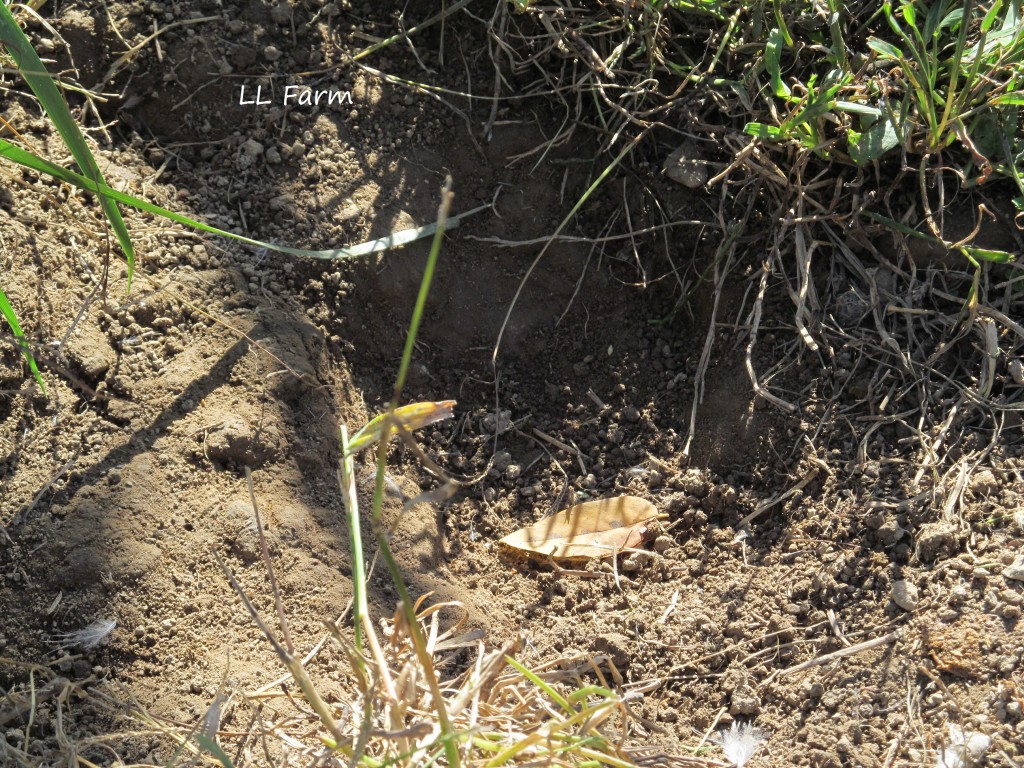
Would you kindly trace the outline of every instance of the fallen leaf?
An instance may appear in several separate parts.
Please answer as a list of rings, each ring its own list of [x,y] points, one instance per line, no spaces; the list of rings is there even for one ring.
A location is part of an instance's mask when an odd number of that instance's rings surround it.
[[[452,410],[457,401],[447,400],[445,401],[412,403],[395,409],[393,417],[408,431],[412,431],[452,417]],[[389,414],[385,413],[377,416],[350,438],[348,445],[348,453],[354,453],[378,441],[384,429]]]
[[[642,543],[648,532],[647,524],[660,516],[654,504],[641,498],[630,496],[619,496],[613,498],[587,502],[566,509],[519,530],[503,538],[500,543],[516,550],[544,558],[549,556],[555,560],[584,560],[609,557],[625,549],[636,547]]]

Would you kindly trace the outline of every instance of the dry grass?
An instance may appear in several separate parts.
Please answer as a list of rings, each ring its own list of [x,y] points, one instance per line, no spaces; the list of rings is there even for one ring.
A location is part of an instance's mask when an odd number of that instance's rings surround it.
[[[445,764],[443,739],[429,678],[434,677],[456,737],[464,766],[606,765],[621,768],[652,765],[715,766],[714,759],[669,754],[656,748],[655,735],[630,713],[630,702],[641,696],[615,694],[617,671],[608,657],[591,655],[553,659],[531,670],[516,660],[519,640],[488,651],[478,632],[465,630],[465,613],[456,602],[421,607],[417,616],[431,652],[429,669],[423,667],[401,612],[382,624],[381,658],[357,652],[348,632],[332,621],[328,633],[348,661],[340,686],[346,697],[330,705],[330,726],[312,709],[309,699],[291,687],[292,676],[252,692],[221,690],[201,721],[189,726],[149,714],[126,690],[109,682],[70,682],[44,667],[31,667],[32,683],[4,697],[0,712],[0,761],[11,766],[80,766],[124,764],[121,757],[133,754],[140,738],[157,739],[161,746],[151,753],[153,758],[133,765],[183,765],[364,766]],[[86,714],[92,730],[98,721],[109,724],[102,736],[74,736],[75,721]],[[300,689],[317,684],[304,666],[314,659],[315,651],[299,664]],[[462,617],[451,622],[441,617],[453,614]]]
[[[693,438],[707,364],[723,324],[737,329],[753,389],[763,401],[812,425],[794,451],[820,458],[839,445],[857,455],[854,464],[830,469],[859,475],[867,464],[913,462],[918,468],[906,496],[945,518],[963,521],[964,494],[976,470],[997,465],[1024,411],[1024,329],[1015,319],[1024,310],[1018,266],[985,240],[985,225],[992,224],[1015,240],[1018,253],[1024,242],[1004,201],[1018,191],[1020,172],[980,156],[968,135],[982,123],[970,123],[987,107],[998,115],[1000,94],[1018,88],[1019,52],[992,50],[989,80],[948,85],[951,106],[976,98],[950,147],[937,149],[926,139],[939,129],[915,105],[944,96],[891,88],[890,94],[909,93],[904,120],[908,147],[859,165],[851,159],[858,113],[846,110],[876,102],[878,81],[852,51],[906,23],[897,17],[890,25],[873,4],[831,3],[846,26],[834,25],[810,55],[769,36],[783,51],[785,71],[762,61],[768,29],[824,27],[801,3],[759,26],[755,6],[743,2],[587,3],[559,0],[513,13],[503,5],[489,22],[498,94],[530,94],[560,109],[564,119],[558,132],[528,155],[531,160],[583,134],[596,136],[604,152],[633,146],[624,175],[642,179],[682,142],[698,143],[710,175],[705,187],[718,207],[708,229],[718,243],[710,263],[686,265],[668,239],[648,230],[673,225],[655,188],[626,179],[640,194],[625,195],[618,228],[626,221],[635,253],[663,253],[663,274],[678,282],[682,303],[699,289],[716,296],[695,382],[689,437]],[[811,58],[850,72],[849,82],[831,96],[800,67]],[[761,343],[767,306],[774,319],[788,300],[791,334],[768,350]],[[915,65],[956,68],[940,56],[967,49],[980,28],[971,27],[931,61],[903,63],[911,75]],[[721,317],[719,299],[728,287],[748,281],[743,305],[732,318]],[[636,258],[637,284],[649,285],[651,266]],[[794,374],[798,366],[823,372],[811,382]],[[772,94],[790,86],[803,100]],[[593,242],[608,239],[604,228]]]

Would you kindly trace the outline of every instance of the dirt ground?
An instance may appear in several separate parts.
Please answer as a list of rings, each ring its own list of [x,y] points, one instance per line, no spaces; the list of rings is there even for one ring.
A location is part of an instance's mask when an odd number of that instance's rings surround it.
[[[454,419],[425,429],[423,444],[453,475],[482,478],[445,504],[392,516],[395,549],[414,593],[460,602],[492,646],[524,633],[527,665],[591,655],[612,661],[621,691],[635,693],[633,742],[683,754],[709,730],[751,720],[769,736],[749,765],[932,766],[953,725],[992,738],[979,766],[1019,766],[1024,752],[1021,521],[1024,487],[1019,421],[963,482],[963,513],[951,520],[917,469],[903,433],[885,423],[862,442],[852,436],[872,371],[836,368],[793,351],[792,304],[783,289],[769,297],[753,362],[762,371],[788,360],[768,386],[801,409],[790,415],[755,397],[745,368],[746,320],[761,261],[749,252],[718,307],[713,352],[688,446],[695,382],[715,297],[700,279],[720,240],[713,218],[718,193],[675,185],[659,173],[670,144],[650,144],[650,161],[607,182],[552,247],[529,276],[506,322],[512,299],[541,245],[514,245],[550,235],[605,163],[583,137],[545,154],[531,154],[563,119],[538,101],[502,101],[490,136],[475,138],[491,107],[447,92],[441,100],[336,61],[395,29],[393,12],[376,5],[148,2],[60,4],[49,21],[68,47],[38,23],[30,33],[59,69],[78,66],[77,81],[112,96],[83,116],[111,184],[223,227],[298,247],[331,249],[433,221],[444,176],[453,176],[456,213],[499,199],[447,236],[404,399],[458,400]],[[44,364],[48,395],[35,392],[9,335],[0,346],[0,687],[12,695],[53,672],[175,723],[196,724],[223,685],[249,693],[274,682],[283,671],[216,564],[221,555],[266,616],[273,613],[242,469],[249,465],[298,650],[313,648],[350,599],[348,543],[336,475],[339,422],[355,429],[383,408],[391,391],[428,247],[425,242],[358,260],[327,262],[288,257],[182,231],[152,217],[127,213],[142,262],[130,295],[116,257],[106,297],[94,292],[108,246],[95,204],[45,178],[1,164],[0,233],[3,284]],[[583,578],[502,559],[497,539],[572,502],[627,492],[650,499],[669,517],[646,557],[628,556]],[[111,714],[65,701],[43,703],[29,731],[11,699],[0,698],[0,738],[49,765],[64,753],[56,722],[95,764],[166,762],[174,745],[146,733],[107,744],[97,737],[124,724]],[[375,69],[458,92],[487,90],[492,82],[482,25],[463,16],[367,59]],[[671,220],[692,221],[654,239],[594,241],[617,210],[650,192]],[[58,138],[23,91],[3,91],[2,117],[49,157],[64,157]],[[344,699],[341,652],[328,642],[310,665],[328,702]],[[352,104],[282,106],[289,83],[350,92]],[[396,445],[390,471],[407,497],[434,482]],[[117,623],[97,648],[62,647],[61,637],[99,620]],[[167,29],[105,83],[116,57],[155,26]],[[395,596],[381,570],[370,579],[374,605],[390,616]],[[243,765],[263,765],[263,751],[222,736]],[[244,732],[250,709],[233,703],[223,727]],[[272,103],[239,105],[243,86]],[[423,3],[408,10],[407,27],[430,13]]]

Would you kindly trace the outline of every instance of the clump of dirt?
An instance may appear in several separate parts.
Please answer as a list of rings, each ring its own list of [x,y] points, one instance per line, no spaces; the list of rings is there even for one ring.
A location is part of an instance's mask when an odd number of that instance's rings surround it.
[[[425,448],[456,476],[481,478],[443,505],[387,509],[396,554],[415,593],[461,601],[494,647],[525,634],[522,660],[593,674],[588,658],[632,702],[634,743],[678,752],[730,723],[754,721],[769,737],[750,764],[835,766],[932,763],[952,724],[991,736],[986,765],[1015,765],[1024,732],[1019,558],[1022,457],[1010,441],[989,451],[988,470],[964,481],[965,515],[955,519],[908,462],[901,429],[881,415],[865,444],[852,439],[842,414],[857,413],[858,388],[831,399],[833,371],[802,358],[771,384],[800,395],[800,411],[787,415],[754,395],[746,369],[748,285],[713,289],[688,291],[718,247],[715,227],[677,227],[667,247],[680,274],[646,241],[597,241],[628,195],[658,185],[670,218],[704,217],[703,191],[663,184],[658,165],[610,181],[530,272],[540,245],[605,164],[585,142],[529,157],[558,118],[533,102],[502,105],[491,137],[470,139],[460,113],[418,91],[339,61],[392,23],[368,4],[217,6],[215,22],[201,22],[201,9],[149,2],[111,5],[119,34],[132,41],[150,34],[149,13],[168,27],[107,84],[124,90],[100,110],[117,121],[99,155],[115,185],[215,224],[292,245],[327,249],[432,221],[442,178],[453,176],[457,213],[498,198],[494,212],[473,217],[447,236],[405,397],[457,401],[456,418],[419,434]],[[356,261],[313,262],[235,246],[128,214],[143,259],[134,290],[125,296],[125,268],[112,260],[107,292],[98,280],[109,255],[93,205],[47,180],[4,164],[8,203],[0,205],[6,288],[47,370],[48,397],[33,392],[12,344],[0,356],[0,605],[0,679],[5,690],[25,690],[31,664],[43,664],[85,690],[115,691],[171,722],[197,723],[223,686],[252,693],[277,678],[277,660],[230,588],[216,558],[223,557],[265,617],[274,614],[243,471],[250,466],[296,647],[304,654],[324,637],[323,621],[344,615],[350,595],[348,542],[336,476],[339,422],[357,428],[389,398],[427,248],[424,243]],[[502,536],[570,504],[618,493],[648,497],[668,516],[645,556],[589,565],[587,577],[502,561],[495,544]],[[479,23],[459,16],[442,42],[437,28],[381,54],[374,67],[462,92],[493,79]],[[20,714],[0,702],[1,739],[46,761],[61,753],[55,707],[67,706],[61,726],[75,740],[112,729],[116,713],[54,700],[43,704],[27,741]],[[54,54],[100,65],[80,73],[83,83],[108,71],[122,45],[108,23],[69,9],[53,21],[70,45]],[[790,304],[767,301],[754,363],[767,371],[792,338]],[[60,147],[23,93],[5,96],[4,117],[54,155]],[[309,665],[327,701],[344,701],[340,650],[328,642]],[[407,498],[433,482],[397,443],[390,454],[392,475]],[[174,750],[155,736],[138,736],[117,744],[122,761],[164,763]],[[286,84],[351,92],[353,103],[318,107],[281,102]],[[53,640],[99,619],[117,621],[109,639],[94,648],[56,649]],[[369,583],[377,612],[391,615],[396,597],[379,571]],[[246,730],[250,710],[234,701],[222,712],[224,729]],[[270,105],[240,105],[241,85],[269,96]],[[714,348],[702,375],[707,324],[715,317]],[[237,740],[238,752],[259,763],[261,746]],[[263,716],[271,723],[289,706],[271,698]],[[485,122],[487,109],[471,104],[470,127]],[[84,746],[91,759],[110,762],[109,751]],[[756,274],[761,262],[750,253],[742,266]]]

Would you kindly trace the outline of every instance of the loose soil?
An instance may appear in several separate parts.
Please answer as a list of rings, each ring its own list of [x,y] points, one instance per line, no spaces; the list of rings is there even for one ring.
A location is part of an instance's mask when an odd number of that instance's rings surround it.
[[[126,45],[178,21],[101,89],[116,95],[83,116],[111,184],[219,226],[298,247],[337,248],[433,221],[445,175],[453,176],[456,213],[499,199],[446,237],[404,400],[458,400],[454,419],[423,430],[423,447],[459,478],[482,477],[444,504],[387,509],[395,551],[414,594],[461,602],[490,646],[524,635],[521,659],[529,665],[592,657],[622,692],[636,691],[633,742],[680,753],[734,720],[754,722],[770,736],[749,765],[932,765],[953,724],[992,737],[982,765],[1018,766],[1024,740],[1020,582],[1002,574],[1021,552],[1022,462],[1018,428],[964,483],[964,514],[952,521],[920,481],[898,429],[883,426],[861,445],[838,414],[863,415],[853,387],[833,389],[835,371],[793,351],[792,305],[782,289],[770,294],[753,362],[760,371],[790,361],[769,385],[802,408],[790,416],[755,398],[744,364],[748,313],[761,259],[750,252],[720,298],[711,360],[689,446],[690,416],[715,291],[700,279],[716,253],[718,192],[677,186],[659,173],[670,144],[647,146],[650,163],[606,182],[573,223],[530,273],[540,245],[510,246],[549,235],[606,163],[585,140],[531,155],[563,118],[538,102],[503,101],[490,136],[474,140],[457,112],[425,94],[336,61],[396,29],[390,11],[372,6],[122,2],[63,5],[50,22],[66,43],[37,23],[30,32],[61,70],[76,64],[82,85],[99,83]],[[222,687],[253,692],[282,674],[273,652],[232,591],[216,558],[223,558],[266,617],[274,613],[243,470],[249,466],[296,646],[304,654],[351,598],[348,541],[336,476],[339,423],[355,430],[388,402],[429,244],[347,261],[300,260],[178,230],[151,216],[126,215],[140,251],[140,268],[129,296],[124,265],[111,258],[109,290],[97,290],[109,247],[93,201],[36,175],[1,163],[0,240],[4,286],[42,360],[48,395],[35,391],[9,335],[0,346],[0,687],[13,693],[47,678],[33,663],[174,723],[196,724]],[[594,579],[501,559],[497,539],[569,504],[620,492],[653,500],[668,517],[648,553],[590,566]],[[373,56],[371,65],[396,76],[476,93],[494,82],[481,25],[464,16]],[[42,703],[25,745],[25,724],[0,697],[0,739],[52,764],[67,748],[57,740],[57,706],[73,742],[124,726],[92,703]],[[706,220],[652,238],[591,243],[625,203],[645,226],[647,193],[657,195],[669,220]],[[64,157],[59,138],[24,92],[5,91],[2,117],[49,157]],[[107,746],[83,744],[81,754],[100,764],[167,761],[174,745],[142,734]],[[329,642],[309,665],[328,702],[345,700],[342,652]],[[408,451],[395,444],[389,472],[407,498],[435,485]],[[287,83],[352,92],[352,104],[281,108]],[[109,638],[94,649],[60,647],[59,637],[98,620],[117,621]],[[395,596],[381,568],[369,583],[376,612],[391,615]],[[478,132],[491,107],[445,94]],[[225,713],[224,730],[245,732],[252,711],[235,699]],[[263,746],[225,737],[244,765],[264,764]],[[238,105],[243,83],[274,103]],[[406,28],[433,12],[422,2],[407,10]],[[264,718],[291,705],[271,698]],[[854,646],[849,656],[800,667]]]

